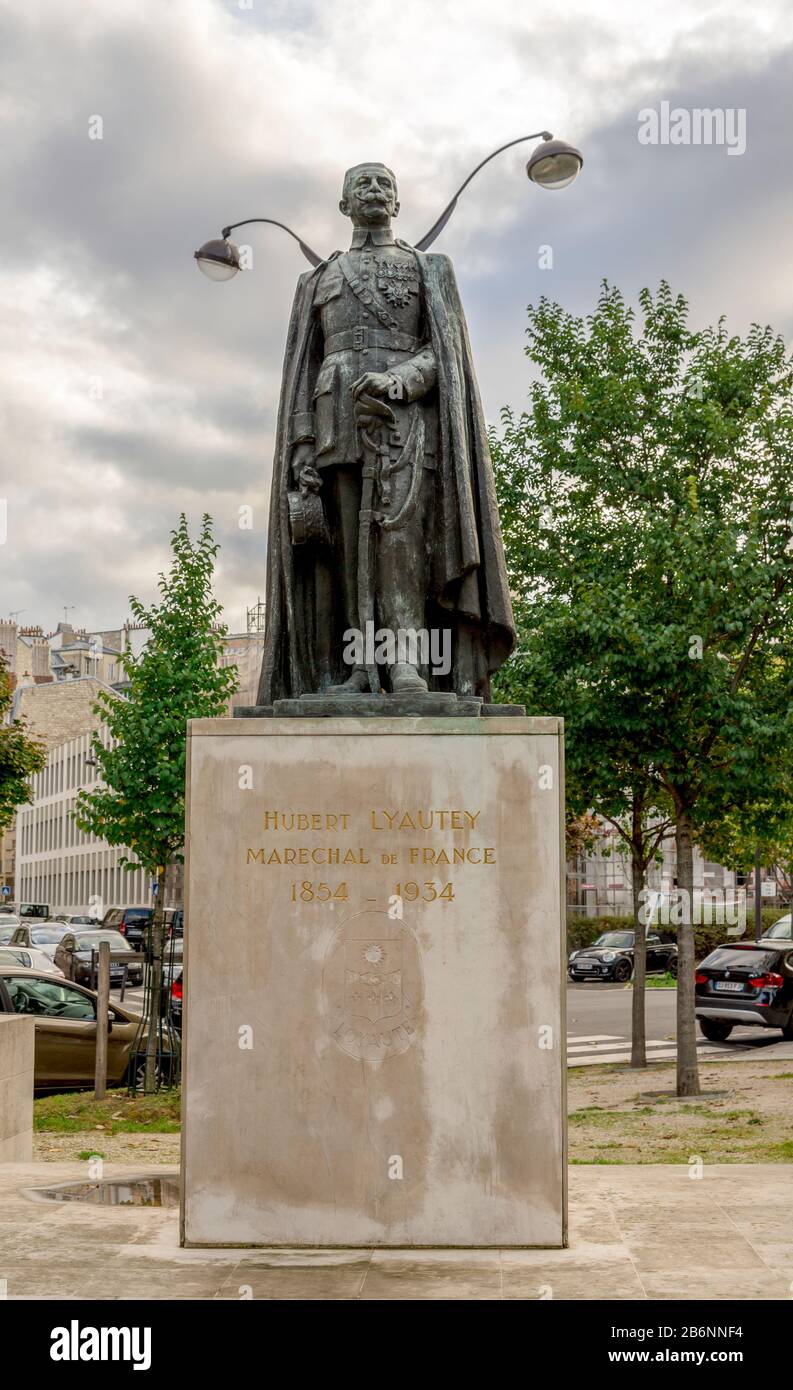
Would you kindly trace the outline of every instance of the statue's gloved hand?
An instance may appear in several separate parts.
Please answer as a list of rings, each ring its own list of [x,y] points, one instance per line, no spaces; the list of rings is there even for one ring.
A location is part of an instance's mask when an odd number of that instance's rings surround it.
[[[318,492],[322,485],[322,479],[314,465],[313,447],[310,443],[304,442],[296,446],[291,464],[292,475],[295,483],[304,489],[309,491]]]
[[[364,394],[370,395],[379,398],[387,397],[395,383],[395,379],[391,374],[375,372],[365,372],[351,387],[353,398],[357,400]]]
[[[299,471],[298,480],[301,488],[311,492],[319,492],[322,486],[322,479],[316,468],[312,465],[307,465]]]

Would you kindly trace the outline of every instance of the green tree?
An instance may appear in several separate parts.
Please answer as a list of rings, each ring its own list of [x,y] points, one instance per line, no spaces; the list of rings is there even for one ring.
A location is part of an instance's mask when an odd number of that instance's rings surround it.
[[[19,806],[31,802],[32,794],[28,779],[34,774],[44,769],[47,755],[45,745],[28,735],[26,722],[22,719],[6,723],[12,702],[12,688],[5,659],[0,656],[0,834],[10,825]]]
[[[121,658],[130,687],[125,698],[101,692],[95,707],[110,735],[107,744],[99,732],[93,738],[92,747],[102,785],[90,792],[80,792],[74,817],[78,826],[114,844],[127,847],[136,857],[121,860],[129,870],[141,863],[157,882],[150,946],[150,985],[145,1080],[146,1093],[157,1088],[156,1059],[161,1032],[165,878],[168,864],[182,862],[185,828],[185,780],[186,726],[189,719],[222,715],[236,686],[236,668],[219,666],[226,628],[217,624],[221,609],[211,590],[217,546],[213,539],[211,518],[205,514],[198,539],[192,543],[184,513],[171,537],[172,560],[169,572],[159,576],[160,602],[146,608],[135,596],[130,599],[133,615],[151,634],[138,659],[127,653]]]
[[[530,409],[517,418],[505,411],[503,436],[493,442],[509,565],[521,635],[520,656],[506,667],[502,686],[514,699],[524,690],[531,710],[565,715],[573,760],[586,739],[595,789],[611,779],[615,794],[645,773],[668,800],[675,827],[678,886],[685,906],[679,931],[678,1094],[698,1093],[694,1007],[693,848],[711,822],[745,806],[753,837],[763,833],[761,791],[791,762],[791,720],[793,552],[790,468],[793,451],[793,377],[783,341],[768,328],[752,326],[745,337],[729,336],[723,322],[692,331],[686,301],[662,282],[657,294],[640,293],[641,323],[615,288],[604,283],[594,312],[584,320],[545,300],[529,311],[529,353],[543,374],[531,389]]]

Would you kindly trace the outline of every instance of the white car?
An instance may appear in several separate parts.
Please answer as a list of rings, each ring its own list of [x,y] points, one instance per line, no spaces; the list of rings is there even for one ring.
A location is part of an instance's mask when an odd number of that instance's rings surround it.
[[[767,931],[763,933],[761,940],[793,940],[793,914],[789,913],[778,919]]]
[[[64,972],[41,950],[36,948],[0,946],[0,965],[19,965],[26,969],[32,969],[65,979]]]
[[[20,924],[20,919],[15,914],[5,913],[0,913],[0,944],[4,944],[8,942],[11,936]]]
[[[37,949],[52,961],[58,944],[69,929],[62,923],[49,922],[41,924],[27,925],[23,924],[16,928],[8,941],[1,943],[17,949],[23,949],[28,950]]]

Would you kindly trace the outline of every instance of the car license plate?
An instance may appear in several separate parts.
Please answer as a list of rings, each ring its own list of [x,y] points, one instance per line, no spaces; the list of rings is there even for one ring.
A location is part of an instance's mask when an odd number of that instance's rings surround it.
[[[597,967],[592,963],[588,963],[584,962],[579,964],[576,968],[583,970],[592,970]]]
[[[744,989],[744,984],[741,982],[727,981],[717,981],[715,984],[715,990],[725,992],[742,992]]]

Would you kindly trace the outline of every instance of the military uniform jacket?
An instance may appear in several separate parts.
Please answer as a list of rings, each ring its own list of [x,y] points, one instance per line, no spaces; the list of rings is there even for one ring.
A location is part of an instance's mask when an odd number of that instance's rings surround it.
[[[397,417],[394,445],[405,435],[407,405],[420,400],[425,418],[425,452],[434,460],[437,431],[437,394],[432,392],[436,379],[435,355],[424,310],[422,288],[416,254],[412,248],[382,232],[360,236],[348,253],[332,255],[319,277],[314,296],[316,322],[312,350],[319,362],[317,374],[309,371],[302,376],[290,425],[290,442],[311,441],[318,470],[333,464],[351,464],[360,461],[361,446],[356,434],[352,385],[365,371],[386,372],[399,382],[400,395],[388,401]]]
[[[515,634],[487,434],[476,382],[468,334],[451,261],[444,255],[425,254],[396,241],[391,274],[403,287],[394,304],[382,289],[377,296],[378,308],[385,299],[396,322],[395,328],[361,315],[366,301],[352,293],[340,252],[299,279],[288,332],[276,437],[268,533],[267,626],[258,700],[262,704],[316,690],[321,675],[314,647],[314,578],[311,565],[290,544],[287,493],[294,485],[290,466],[295,443],[312,441],[318,468],[357,459],[349,384],[368,369],[400,374],[409,399],[422,399],[437,431],[427,447],[437,451],[430,581],[426,620],[428,627],[450,627],[452,634],[452,671],[431,681],[432,688],[489,696],[489,678],[513,649]],[[385,281],[389,273],[373,247],[371,272]],[[338,679],[346,677],[340,656]]]

